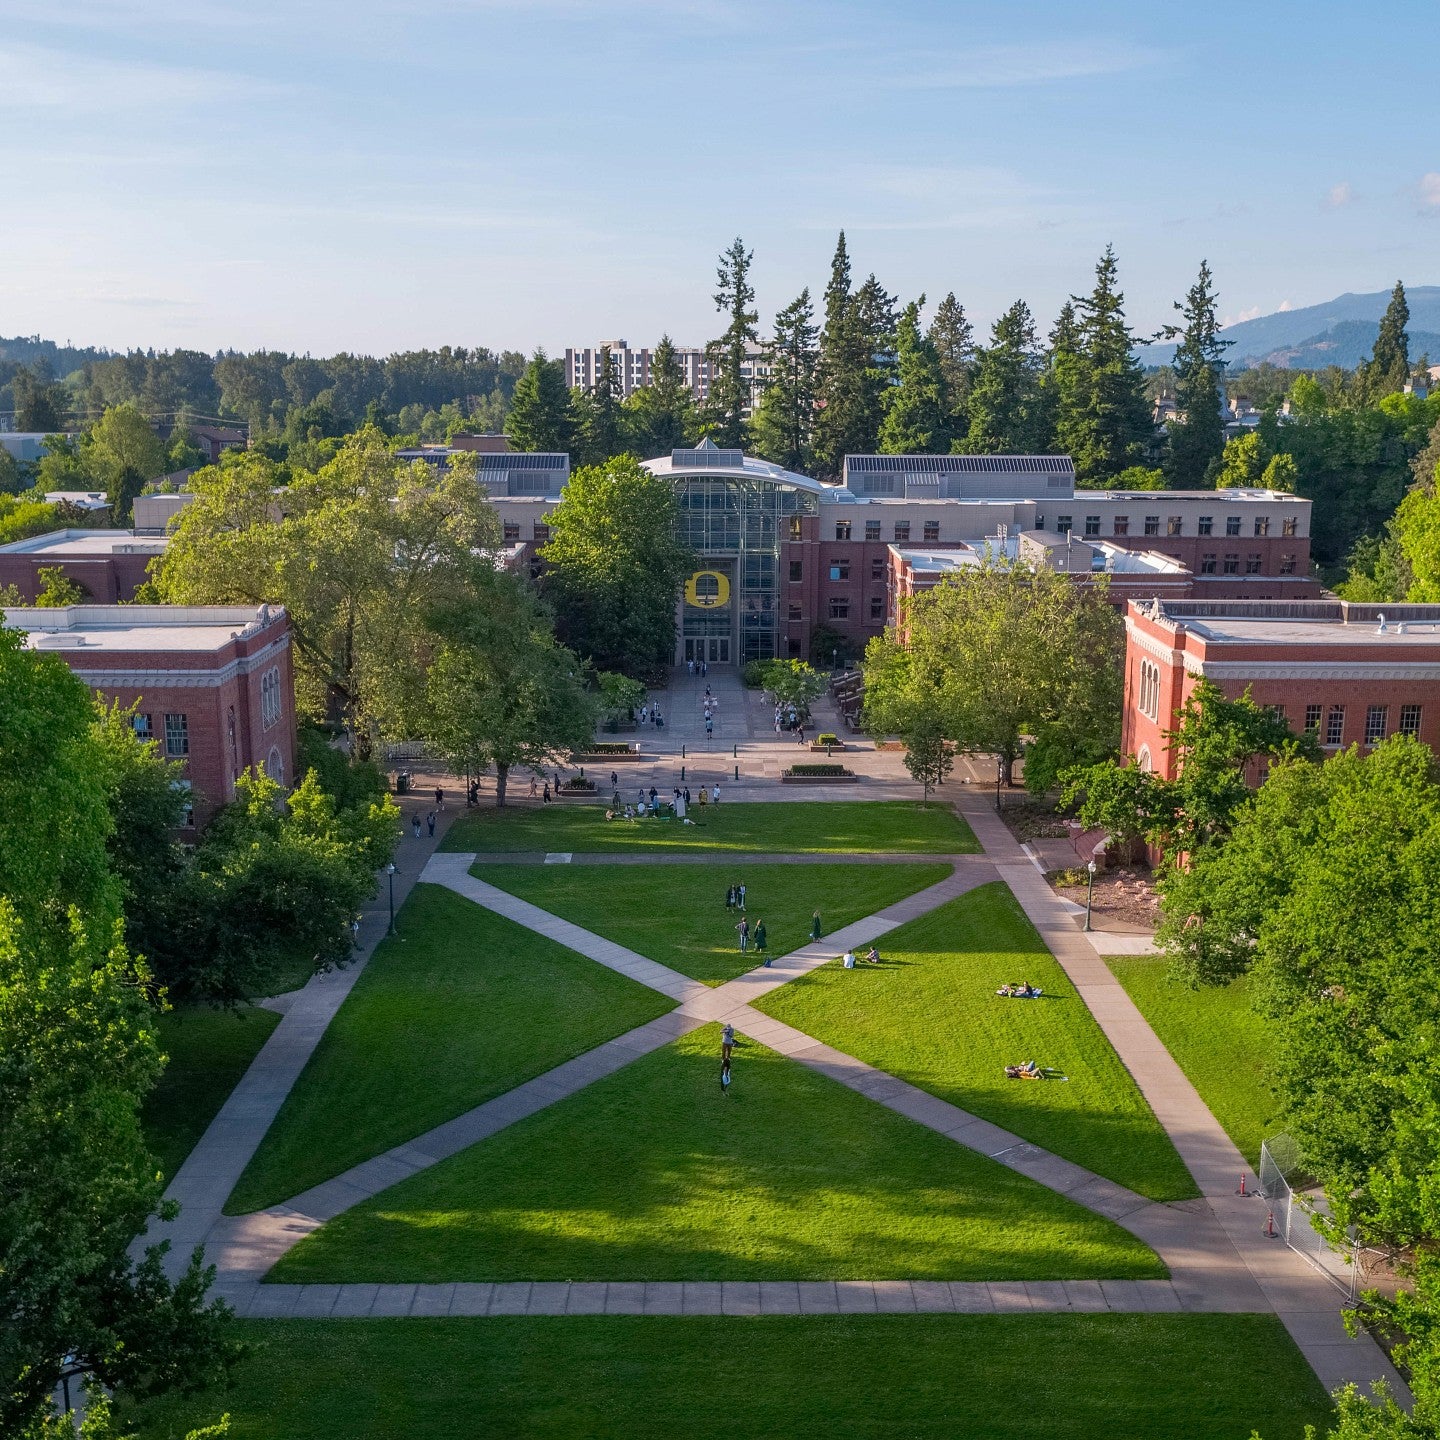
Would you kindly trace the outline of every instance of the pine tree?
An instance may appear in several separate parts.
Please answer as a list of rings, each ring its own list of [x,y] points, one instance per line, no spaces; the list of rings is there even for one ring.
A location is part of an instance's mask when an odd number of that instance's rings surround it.
[[[516,384],[506,422],[506,434],[520,451],[569,451],[572,441],[569,392],[565,382],[563,361],[548,361],[543,349],[538,349]]]
[[[624,421],[630,449],[641,456],[659,456],[691,443],[698,431],[698,417],[693,394],[685,381],[677,352],[669,335],[664,333],[653,352],[650,367],[650,384],[635,390],[624,406]]]
[[[1164,331],[1166,338],[1179,338],[1173,361],[1176,389],[1176,408],[1181,416],[1170,424],[1164,470],[1170,488],[1204,488],[1212,466],[1218,465],[1224,448],[1224,422],[1220,408],[1220,378],[1225,368],[1224,352],[1231,342],[1218,338],[1217,299],[1208,262],[1202,261],[1197,280],[1182,302],[1174,302],[1185,321],[1183,327],[1169,326]]]
[[[771,376],[752,424],[756,453],[792,471],[804,472],[809,466],[815,414],[818,329],[815,324],[813,306],[808,287],[792,303],[776,315],[773,338],[766,348]]]
[[[1407,328],[1409,317],[1409,308],[1403,283],[1397,281],[1381,321],[1371,359],[1356,376],[1361,381],[1362,403],[1372,404],[1387,395],[1401,390],[1410,377]]]
[[[879,451],[890,454],[923,453],[948,453],[951,438],[950,419],[946,404],[946,390],[939,355],[929,337],[921,329],[920,316],[924,295],[906,306],[897,324],[896,337],[898,382],[883,393],[885,416],[879,435]]]
[[[601,346],[595,380],[589,391],[572,391],[572,420],[579,465],[599,465],[620,453],[624,448],[621,403],[621,383],[617,364],[608,346]]]
[[[1032,315],[1025,302],[1018,300],[993,323],[990,345],[981,351],[975,379],[971,387],[969,407],[970,422],[966,436],[951,447],[958,453],[1032,453],[1049,443],[1043,428],[1043,406],[1039,386],[1040,361],[1036,348],[1036,335]]]
[[[1050,334],[1046,371],[1040,382],[1044,417],[1041,428],[1052,436],[1054,450],[1062,454],[1073,454],[1080,437],[1080,413],[1083,405],[1086,374],[1086,359],[1082,350],[1082,338],[1073,303],[1066,301]]]
[[[748,278],[753,256],[738,236],[730,248],[720,255],[717,272],[717,289],[713,298],[718,311],[729,314],[730,322],[723,336],[706,348],[711,370],[708,411],[712,437],[723,447],[743,448],[746,437],[745,413],[750,404],[750,382],[744,372],[749,346],[757,340],[758,313],[750,308],[756,296]]]
[[[966,405],[974,370],[975,350],[973,327],[953,292],[947,294],[938,307],[928,332],[928,338],[938,355],[952,429],[962,435],[967,427]]]
[[[1084,366],[1080,406],[1070,445],[1078,480],[1106,481],[1140,461],[1153,430],[1150,406],[1146,400],[1143,371],[1133,352],[1133,339],[1124,316],[1123,295],[1116,286],[1118,265],[1112,246],[1107,246],[1096,267],[1096,286],[1089,297],[1072,297],[1077,310]]]
[[[831,274],[824,295],[824,323],[821,331],[817,381],[820,408],[814,426],[814,464],[823,475],[838,475],[847,447],[846,428],[853,410],[853,398],[859,384],[850,261],[842,229],[832,261]]]

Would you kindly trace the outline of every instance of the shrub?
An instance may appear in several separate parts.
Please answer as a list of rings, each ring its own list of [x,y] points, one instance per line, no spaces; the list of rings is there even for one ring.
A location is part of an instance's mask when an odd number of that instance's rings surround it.
[[[831,732],[824,732],[817,735],[815,743],[822,746],[837,745],[842,743],[837,735]]]
[[[793,765],[785,772],[791,776],[842,778],[853,774],[850,770],[838,763],[809,763]]]
[[[760,688],[764,681],[764,662],[753,660],[745,663],[741,671],[742,682],[745,687],[753,689]]]
[[[623,742],[596,742],[588,747],[585,753],[597,755],[618,755],[630,753],[630,746]]]
[[[566,780],[561,788],[565,790],[592,791],[596,789],[595,782],[581,775],[576,775]]]

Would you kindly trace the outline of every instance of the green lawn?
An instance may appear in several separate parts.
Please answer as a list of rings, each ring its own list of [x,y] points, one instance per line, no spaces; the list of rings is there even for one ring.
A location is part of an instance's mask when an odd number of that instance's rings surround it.
[[[981,1279],[1143,1277],[1166,1273],[1154,1252],[1113,1223],[753,1042],[737,1047],[732,1092],[719,1090],[719,1027],[703,1028],[334,1219],[290,1251],[268,1276],[275,1281],[370,1281],[901,1278]]]
[[[254,1349],[233,1390],[121,1410],[127,1423],[139,1421],[141,1440],[166,1440],[229,1410],[232,1440],[391,1440],[423,1434],[431,1440],[675,1440],[957,1440],[1245,1440],[1255,1428],[1268,1440],[1297,1440],[1306,1424],[1323,1426],[1331,1413],[1323,1390],[1276,1318],[1268,1315],[1182,1315],[1036,1314],[999,1316],[607,1317],[247,1322],[237,1328]]]
[[[519,805],[501,810],[483,809],[456,819],[441,848],[458,852],[611,852],[666,848],[787,853],[978,853],[980,848],[966,822],[947,805],[876,801],[735,803],[722,800],[720,807],[691,807],[692,826],[673,821],[605,822],[603,805]],[[638,784],[621,776],[622,794],[631,799]]]
[[[740,915],[724,908],[727,886],[744,881],[747,887],[746,914],[752,927],[763,919],[767,932],[767,954],[781,956],[807,943],[814,909],[819,909],[826,934],[861,919],[947,877],[951,867],[935,863],[752,865],[739,858],[721,865],[651,866],[576,865],[556,866],[477,864],[471,872],[478,878],[706,984],[722,984],[760,963],[753,952],[739,953],[735,927]]]
[[[1162,956],[1108,957],[1106,962],[1249,1163],[1258,1167],[1261,1141],[1285,1129],[1279,1103],[1265,1077],[1265,1059],[1273,1043],[1268,1022],[1252,1008],[1248,980],[1242,979],[1227,987],[1193,989],[1168,977],[1168,961]]]
[[[418,885],[397,918],[401,938],[383,941],[324,1036],[229,1200],[228,1213],[241,1213],[278,1203],[674,1007],[671,1000],[437,886]]]
[[[881,938],[882,966],[847,970],[830,963],[763,998],[756,1008],[1096,1172],[1156,1199],[1176,1199],[1197,1194],[1194,1182],[1103,1033],[1009,891],[999,882],[981,887]],[[1068,1083],[1029,1083],[1005,1079],[1003,1066],[1029,1059],[1061,1069]],[[1039,1000],[1004,1000],[993,993],[1000,984],[1027,980],[1046,992]]]
[[[172,1178],[282,1017],[276,1013],[247,1005],[231,1012],[203,1006],[183,1006],[159,1017],[160,1044],[169,1061],[159,1083],[147,1099],[142,1117],[146,1138],[164,1176]]]

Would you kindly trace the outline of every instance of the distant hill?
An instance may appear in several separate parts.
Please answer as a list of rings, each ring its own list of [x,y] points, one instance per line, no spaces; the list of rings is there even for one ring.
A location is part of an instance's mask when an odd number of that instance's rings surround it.
[[[1367,294],[1346,293],[1326,303],[1270,314],[1227,327],[1221,334],[1234,345],[1226,353],[1227,363],[1234,368],[1266,362],[1288,368],[1317,368],[1332,364],[1350,368],[1369,358],[1390,294],[1389,290]],[[1412,359],[1427,353],[1440,364],[1440,286],[1417,286],[1406,290],[1410,308],[1409,347]],[[1144,365],[1168,364],[1176,347],[1172,343],[1143,346],[1137,352]]]

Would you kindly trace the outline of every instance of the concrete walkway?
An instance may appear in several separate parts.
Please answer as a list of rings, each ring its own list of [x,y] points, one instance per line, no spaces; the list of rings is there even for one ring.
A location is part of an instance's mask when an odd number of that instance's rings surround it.
[[[1322,1274],[1281,1242],[1264,1237],[1266,1215],[1263,1199],[1237,1196],[1240,1175],[1250,1173],[1248,1164],[1112,972],[1095,951],[994,809],[972,794],[957,807],[1109,1039],[1195,1179],[1214,1218],[1257,1285],[1328,1390],[1350,1381],[1364,1385],[1383,1378],[1407,1405],[1410,1393],[1382,1351],[1368,1336],[1352,1339],[1344,1333],[1339,1291]]]

